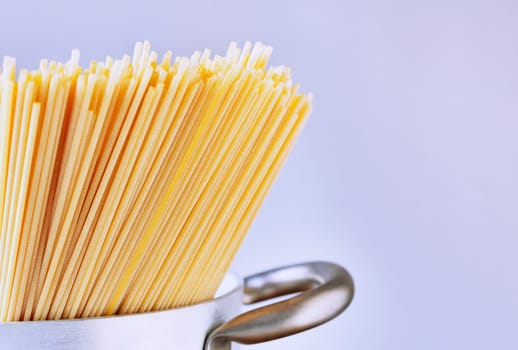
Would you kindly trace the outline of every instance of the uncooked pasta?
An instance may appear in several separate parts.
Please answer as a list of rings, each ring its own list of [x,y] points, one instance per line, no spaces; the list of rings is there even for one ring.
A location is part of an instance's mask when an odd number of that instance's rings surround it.
[[[311,96],[299,93],[287,67],[266,67],[272,49],[260,43],[239,48],[232,42],[225,56],[212,56],[208,50],[196,52],[190,57],[175,57],[168,51],[160,61],[148,42],[136,44],[133,55],[91,63],[84,69],[79,64],[79,52],[74,50],[66,64],[42,59],[38,69],[16,71],[15,59],[4,57],[0,81],[0,321],[64,319],[135,313],[179,307],[212,299],[258,210],[295,141],[311,109]]]

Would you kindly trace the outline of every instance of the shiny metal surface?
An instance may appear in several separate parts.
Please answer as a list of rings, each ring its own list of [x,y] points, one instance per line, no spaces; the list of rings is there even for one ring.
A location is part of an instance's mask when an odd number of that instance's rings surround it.
[[[334,264],[321,262],[312,262],[285,267],[265,272],[245,278],[244,287],[240,278],[228,274],[213,301],[170,310],[130,315],[73,320],[0,323],[0,350],[138,350],[144,349],[169,350],[220,350],[237,349],[236,343],[251,344],[275,339],[297,333],[324,323],[342,312],[351,302],[354,292],[353,282],[349,274],[342,268]],[[302,292],[292,298],[247,312],[239,315],[243,302],[249,304],[296,292]]]
[[[303,292],[292,298],[247,312],[236,317],[214,330],[209,336],[205,346],[205,350],[229,350],[232,342],[244,344],[253,344],[276,339],[294,334],[315,327],[332,319],[346,309],[351,302],[354,294],[354,283],[349,273],[340,266],[325,262],[313,262],[295,265],[268,271],[251,276],[245,279],[244,292],[244,302],[249,304],[297,292]]]

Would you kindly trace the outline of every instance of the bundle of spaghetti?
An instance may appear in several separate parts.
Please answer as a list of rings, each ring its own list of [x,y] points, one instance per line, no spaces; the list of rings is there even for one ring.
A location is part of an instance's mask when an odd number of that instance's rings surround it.
[[[63,319],[146,312],[193,304],[212,298],[297,137],[311,109],[311,96],[299,93],[287,67],[266,67],[272,49],[260,43],[247,43],[240,49],[232,42],[225,56],[211,56],[210,51],[196,52],[190,57],[173,57],[169,51],[160,62],[148,42],[135,44],[134,55],[92,63],[85,70],[79,66],[79,52],[75,49],[66,63],[42,60],[37,70],[21,70],[17,76],[14,58],[5,57],[0,75],[0,321]]]

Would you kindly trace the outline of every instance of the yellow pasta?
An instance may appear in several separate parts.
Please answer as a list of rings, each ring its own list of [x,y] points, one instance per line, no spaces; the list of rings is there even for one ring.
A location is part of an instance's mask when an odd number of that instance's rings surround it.
[[[286,67],[266,68],[272,49],[260,43],[246,43],[241,50],[232,42],[225,56],[211,56],[210,51],[196,52],[190,57],[174,57],[167,51],[160,62],[148,42],[135,44],[133,56],[90,63],[87,69],[79,67],[79,53],[76,49],[65,64],[43,60],[35,71],[21,70],[17,77],[14,58],[5,57],[0,74],[0,321],[63,319],[144,312],[193,304],[212,298],[258,210],[296,139],[311,109],[311,96],[299,93]]]

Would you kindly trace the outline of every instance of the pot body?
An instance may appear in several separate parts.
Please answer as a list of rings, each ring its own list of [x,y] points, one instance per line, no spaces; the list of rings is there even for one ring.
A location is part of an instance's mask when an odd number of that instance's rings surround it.
[[[212,329],[230,320],[239,314],[242,306],[242,280],[235,275],[227,274],[215,298],[211,301],[190,306],[170,310],[130,315],[84,319],[55,321],[39,321],[0,323],[0,349],[5,350],[141,350],[147,349],[166,350],[199,350],[204,348],[205,339]],[[237,349],[237,345],[233,345],[233,349]]]
[[[164,311],[127,315],[82,319],[0,323],[0,350],[148,350],[224,350],[237,349],[235,343],[250,344],[264,342],[298,333],[322,324],[337,316],[347,308],[354,296],[354,284],[348,272],[340,266],[325,262],[309,262],[270,270],[242,279],[230,274],[226,276],[214,299],[204,303]],[[299,293],[289,299],[240,313],[242,304],[250,304],[294,293]]]

